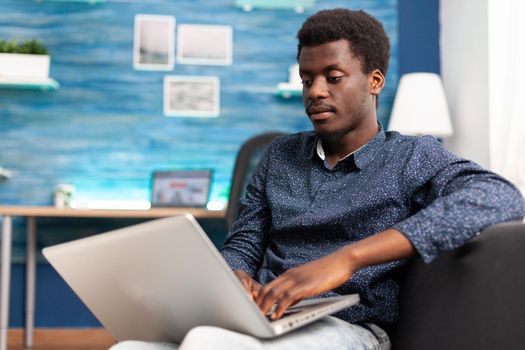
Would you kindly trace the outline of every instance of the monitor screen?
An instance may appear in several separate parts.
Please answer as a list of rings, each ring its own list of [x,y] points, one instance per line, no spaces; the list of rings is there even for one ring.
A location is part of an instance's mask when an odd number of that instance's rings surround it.
[[[207,203],[210,190],[212,170],[177,170],[175,171],[154,171],[152,178],[151,203],[152,207],[205,207]]]

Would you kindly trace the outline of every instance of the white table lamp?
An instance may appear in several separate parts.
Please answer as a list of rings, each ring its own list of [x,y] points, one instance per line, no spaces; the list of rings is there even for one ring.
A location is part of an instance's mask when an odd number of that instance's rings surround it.
[[[431,135],[440,138],[448,137],[452,135],[453,131],[443,86],[440,76],[433,73],[410,73],[402,76],[400,80],[393,107],[388,127],[388,130],[394,130],[407,135]]]

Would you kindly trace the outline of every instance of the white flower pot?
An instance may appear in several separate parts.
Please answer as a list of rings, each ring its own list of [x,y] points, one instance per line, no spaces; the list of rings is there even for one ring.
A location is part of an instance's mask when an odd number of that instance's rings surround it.
[[[0,77],[17,78],[43,79],[49,77],[50,56],[46,55],[18,54],[8,53],[0,53]]]

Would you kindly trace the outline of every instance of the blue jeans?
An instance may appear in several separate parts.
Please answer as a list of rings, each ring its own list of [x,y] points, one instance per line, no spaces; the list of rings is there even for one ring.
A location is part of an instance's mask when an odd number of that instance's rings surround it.
[[[192,329],[185,337],[180,345],[164,343],[152,343],[136,341],[124,341],[113,346],[110,350],[205,350],[209,349],[218,350],[234,349],[251,350],[291,350],[295,349],[302,350],[339,349],[358,350],[390,350],[390,341],[387,334],[380,328],[372,324],[366,324],[364,327],[356,324],[351,324],[334,317],[325,317],[325,318],[279,337],[271,339],[259,339],[254,337],[220,328],[208,326],[202,326]]]

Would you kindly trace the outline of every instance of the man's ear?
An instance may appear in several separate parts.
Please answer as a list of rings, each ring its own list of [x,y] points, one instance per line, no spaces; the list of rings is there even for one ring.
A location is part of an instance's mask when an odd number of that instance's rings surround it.
[[[375,95],[379,95],[383,88],[385,83],[385,78],[383,74],[380,70],[376,69],[370,73],[369,76],[369,89],[371,94]]]

